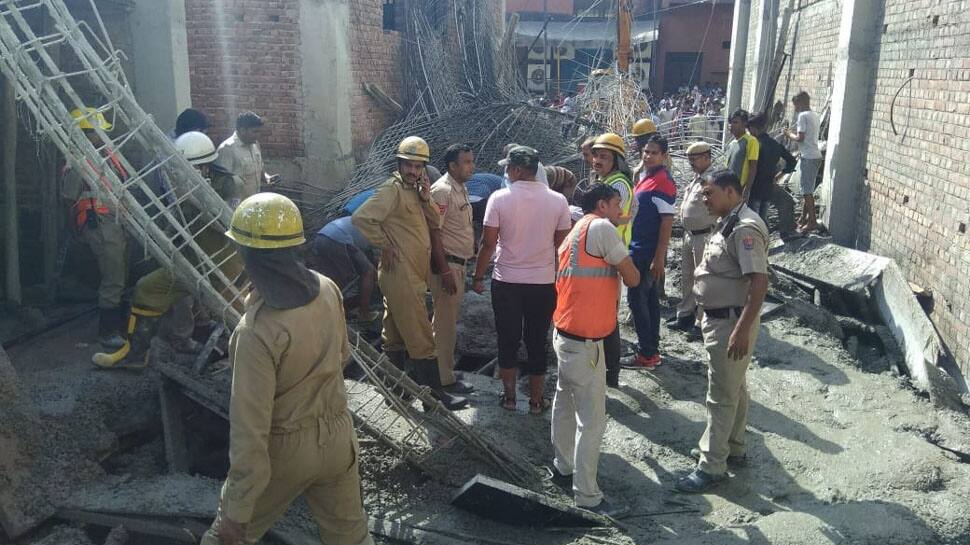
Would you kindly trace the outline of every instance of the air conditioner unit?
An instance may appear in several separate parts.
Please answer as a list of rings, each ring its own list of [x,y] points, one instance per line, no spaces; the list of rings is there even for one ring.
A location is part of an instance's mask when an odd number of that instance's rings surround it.
[[[529,63],[527,67],[527,88],[529,91],[542,92],[546,91],[546,82],[551,75],[550,66],[541,64],[533,64]]]
[[[629,73],[632,79],[638,82],[641,88],[647,87],[649,83],[650,71],[650,62],[637,62],[631,64],[629,68]]]
[[[528,52],[528,59],[533,60],[542,60],[548,57],[545,54],[546,50],[541,43],[536,43],[538,44],[533,45]]]
[[[553,49],[553,52],[558,54],[558,59],[573,59],[575,56],[575,46],[567,44],[563,44]],[[557,57],[553,54],[553,58]]]

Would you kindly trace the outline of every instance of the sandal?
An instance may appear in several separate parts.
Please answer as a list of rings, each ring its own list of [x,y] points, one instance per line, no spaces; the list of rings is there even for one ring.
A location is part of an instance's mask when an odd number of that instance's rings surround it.
[[[547,410],[551,407],[551,401],[543,397],[539,403],[530,400],[529,405],[530,409],[530,413],[536,415],[541,414]]]
[[[499,398],[500,406],[504,409],[510,411],[516,411],[516,400],[514,397],[510,398],[503,392]]]

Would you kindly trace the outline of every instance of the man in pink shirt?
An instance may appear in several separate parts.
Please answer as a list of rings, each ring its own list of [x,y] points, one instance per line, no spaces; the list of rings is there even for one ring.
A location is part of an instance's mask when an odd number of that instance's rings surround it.
[[[485,273],[494,253],[496,257],[491,284],[491,295],[497,333],[499,367],[504,389],[501,406],[509,410],[515,409],[518,348],[524,339],[528,360],[522,371],[530,375],[530,412],[539,414],[549,407],[549,401],[543,397],[544,377],[546,370],[546,341],[556,303],[555,276],[555,251],[572,227],[567,199],[536,179],[539,163],[538,151],[525,146],[518,146],[508,152],[506,169],[511,185],[492,194],[486,206],[482,244],[478,255],[473,288],[478,293],[483,293]]]

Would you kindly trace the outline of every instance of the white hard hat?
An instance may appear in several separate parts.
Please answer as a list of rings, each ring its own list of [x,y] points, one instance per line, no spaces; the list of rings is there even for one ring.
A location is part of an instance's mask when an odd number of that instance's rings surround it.
[[[175,140],[175,146],[192,165],[200,165],[210,163],[214,161],[218,158],[218,154],[214,144],[210,138],[204,133],[196,131],[191,131],[183,134]]]

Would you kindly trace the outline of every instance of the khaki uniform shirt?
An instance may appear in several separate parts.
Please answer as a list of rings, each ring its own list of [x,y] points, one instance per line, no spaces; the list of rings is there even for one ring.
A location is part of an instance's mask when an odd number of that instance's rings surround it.
[[[712,170],[713,166],[707,169],[704,173],[696,174],[694,178],[687,186],[680,208],[681,221],[684,228],[689,231],[698,231],[710,228],[715,225],[718,220],[717,216],[711,213],[703,202],[703,176]]]
[[[431,186],[431,196],[438,208],[441,218],[440,228],[443,248],[446,254],[463,259],[471,258],[475,254],[474,239],[474,230],[472,220],[472,209],[469,202],[467,189],[463,183],[459,183],[449,174],[445,174]]]
[[[320,292],[316,299],[298,309],[280,310],[267,307],[256,291],[247,296],[245,313],[232,335],[229,348],[233,371],[230,405],[230,468],[223,491],[223,510],[231,520],[242,523],[250,522],[255,503],[270,482],[271,472],[268,445],[269,435],[288,433],[313,426],[324,426],[347,411],[347,396],[343,380],[343,368],[350,354],[341,293],[332,280],[315,273],[320,283]]]
[[[708,239],[702,260],[695,270],[694,279],[694,293],[700,306],[704,308],[715,309],[730,307],[742,307],[747,303],[750,281],[746,275],[753,273],[767,274],[768,267],[767,252],[769,236],[767,227],[759,215],[743,204],[717,224],[717,229]],[[735,212],[739,218],[732,232],[725,236],[723,232],[726,224]]]
[[[243,180],[242,187],[239,197],[240,201],[260,191],[264,175],[264,165],[259,144],[255,142],[249,145],[243,143],[236,132],[219,145],[217,163]]]
[[[396,249],[400,260],[412,271],[427,271],[430,265],[431,246],[430,241],[429,226],[439,226],[441,222],[438,210],[429,197],[426,201],[419,194],[416,186],[405,183],[396,171],[367,201],[356,210],[352,217],[352,223],[375,248],[382,249],[392,246]]]

